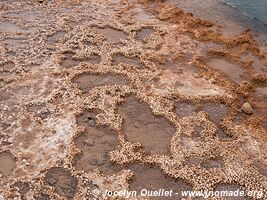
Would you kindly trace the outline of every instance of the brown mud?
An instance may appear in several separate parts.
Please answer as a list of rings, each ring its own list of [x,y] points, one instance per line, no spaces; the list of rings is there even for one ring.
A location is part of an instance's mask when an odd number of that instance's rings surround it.
[[[247,199],[250,190],[262,191],[263,195],[258,199],[266,199],[267,139],[266,131],[267,125],[267,69],[266,48],[248,29],[240,30],[234,34],[226,34],[224,27],[211,20],[203,19],[174,6],[170,1],[115,1],[109,0],[99,1],[79,0],[75,1],[51,0],[35,0],[19,1],[13,0],[12,3],[5,1],[0,2],[0,132],[0,198],[9,200],[18,199],[54,200],[73,199],[117,199],[103,195],[107,191],[127,191],[145,188],[156,190],[163,188],[176,191],[181,195],[181,190],[232,190],[238,188],[244,189]],[[139,194],[128,199],[148,199]],[[172,199],[183,199],[180,195]],[[160,197],[151,199],[166,199]]]

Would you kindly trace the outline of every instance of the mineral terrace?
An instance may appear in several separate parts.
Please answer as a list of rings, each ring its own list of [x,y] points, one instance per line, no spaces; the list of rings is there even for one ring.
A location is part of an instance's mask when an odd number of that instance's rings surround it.
[[[254,37],[250,30],[241,30],[238,34],[232,35],[223,34],[224,27],[212,21],[201,19],[176,7],[168,1],[86,0],[10,0],[0,2],[0,175],[0,199],[13,200],[114,199],[101,194],[106,190],[139,190],[143,188],[157,189],[164,188],[176,190],[218,190],[239,188],[247,190],[267,191],[267,116],[267,54],[266,47]],[[146,199],[139,195],[128,199]],[[267,193],[261,198],[267,200]]]

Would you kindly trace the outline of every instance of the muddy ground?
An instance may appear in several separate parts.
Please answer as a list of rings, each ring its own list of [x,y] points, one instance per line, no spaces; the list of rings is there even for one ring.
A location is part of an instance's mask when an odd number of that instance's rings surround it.
[[[248,192],[252,190],[266,192],[267,188],[267,137],[266,133],[267,123],[267,47],[253,35],[250,30],[242,29],[236,34],[226,34],[225,27],[211,20],[201,19],[176,7],[170,1],[138,1],[116,0],[91,1],[32,0],[22,1],[10,0],[0,2],[1,14],[0,33],[0,199],[34,199],[38,200],[61,199],[114,199],[102,195],[106,191],[153,189],[194,190],[231,190],[240,188]],[[129,199],[146,199],[138,195]],[[182,199],[180,195],[167,199]],[[165,199],[164,196],[150,199]],[[267,199],[267,193],[260,198]]]

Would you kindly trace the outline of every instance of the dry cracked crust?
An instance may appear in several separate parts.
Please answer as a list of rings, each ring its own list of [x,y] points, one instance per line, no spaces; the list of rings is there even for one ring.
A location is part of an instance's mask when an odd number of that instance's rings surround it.
[[[222,27],[210,21],[200,19],[175,7],[168,2],[156,1],[37,1],[15,1],[11,3],[1,2],[0,83],[0,143],[0,198],[11,199],[113,199],[91,191],[138,190],[142,188],[160,189],[165,188],[177,190],[217,190],[241,188],[247,191],[267,191],[266,131],[266,82],[267,63],[265,47],[258,44],[248,29],[235,36],[227,37],[222,34]],[[145,199],[138,196],[130,199]],[[266,192],[262,198],[267,199]]]

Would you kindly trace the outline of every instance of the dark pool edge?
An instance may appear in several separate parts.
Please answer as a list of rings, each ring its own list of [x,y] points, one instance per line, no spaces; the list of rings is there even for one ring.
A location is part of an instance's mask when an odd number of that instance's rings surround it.
[[[235,9],[236,9],[245,16],[249,17],[251,19],[258,21],[264,25],[265,26],[267,26],[267,21],[260,19],[258,17],[251,15],[250,14],[246,12],[241,10],[238,6],[236,6],[233,4],[229,3],[224,0],[218,0],[221,1],[221,2],[226,4],[228,5]]]
[[[241,25],[247,26],[253,31],[257,33],[258,32],[264,33],[267,34],[267,22],[264,21],[252,16],[247,13],[240,10],[237,6],[231,5],[231,4],[226,2],[222,0],[217,0],[220,5],[221,3],[221,6],[227,6],[229,8],[234,9],[237,13],[241,15],[243,19],[237,19],[233,18],[233,20],[237,20],[239,22],[243,24]]]

